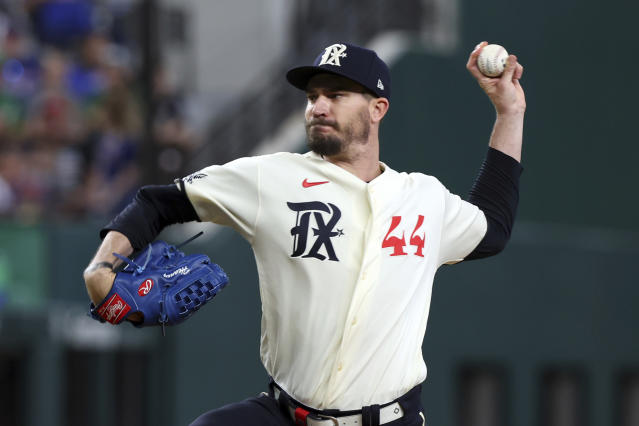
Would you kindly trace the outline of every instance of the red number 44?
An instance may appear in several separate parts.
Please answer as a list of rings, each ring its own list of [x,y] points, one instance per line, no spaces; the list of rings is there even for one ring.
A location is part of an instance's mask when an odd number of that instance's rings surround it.
[[[390,256],[395,256],[408,255],[404,250],[407,244],[405,243],[404,231],[402,230],[401,238],[395,235],[391,235],[401,222],[403,216],[393,216],[390,227],[382,243],[382,248],[393,248],[393,252]],[[415,226],[410,236],[409,245],[416,247],[415,255],[422,257],[424,257],[423,252],[425,244],[425,233],[418,235],[415,234],[422,225],[424,221],[424,215],[419,215]]]

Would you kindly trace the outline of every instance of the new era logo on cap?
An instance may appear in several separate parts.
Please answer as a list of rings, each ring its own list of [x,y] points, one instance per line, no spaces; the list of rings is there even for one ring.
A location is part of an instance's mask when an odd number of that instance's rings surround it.
[[[360,84],[377,96],[390,99],[390,73],[386,64],[372,50],[345,43],[337,43],[326,47],[316,58],[312,65],[293,68],[286,75],[287,80],[293,85],[301,90],[305,90],[309,80],[316,74],[324,72],[343,76]]]

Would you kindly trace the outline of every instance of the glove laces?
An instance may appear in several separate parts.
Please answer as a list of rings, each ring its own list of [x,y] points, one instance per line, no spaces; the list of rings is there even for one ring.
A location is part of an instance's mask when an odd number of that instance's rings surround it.
[[[150,243],[149,245],[149,249],[147,252],[145,263],[141,266],[136,263],[131,259],[127,257],[114,252],[113,255],[123,261],[127,263],[127,265],[134,268],[134,275],[141,274],[146,268],[151,257],[152,252],[150,248]]]

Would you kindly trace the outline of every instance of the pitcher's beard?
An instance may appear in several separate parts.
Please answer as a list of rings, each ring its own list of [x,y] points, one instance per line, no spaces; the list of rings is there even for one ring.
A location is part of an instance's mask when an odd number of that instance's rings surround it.
[[[309,131],[307,136],[307,145],[312,151],[322,156],[334,156],[342,152],[344,145],[343,141],[338,137],[334,135],[314,135]]]
[[[350,144],[357,143],[367,143],[370,130],[370,114],[367,109],[363,109],[359,113],[355,120],[342,126],[334,122],[325,121],[321,119],[314,120],[306,124],[307,142],[308,147],[314,152],[325,157],[329,157],[344,153],[348,148]],[[313,124],[327,125],[333,128],[334,132],[324,134],[313,131]]]

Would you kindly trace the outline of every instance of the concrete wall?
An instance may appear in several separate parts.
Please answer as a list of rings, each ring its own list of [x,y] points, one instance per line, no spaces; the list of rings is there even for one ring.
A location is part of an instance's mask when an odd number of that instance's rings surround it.
[[[264,77],[280,57],[284,56],[291,42],[288,36],[291,8],[290,2],[286,0],[193,0],[186,3],[176,0],[162,0],[163,8],[182,10],[186,18],[188,45],[174,45],[168,44],[163,47],[164,59],[175,82],[189,90],[197,107],[206,110],[199,113],[204,117],[210,118],[223,109],[225,104],[235,102],[238,96],[251,88],[254,81]]]

